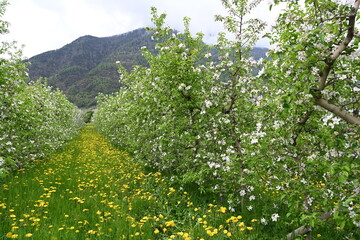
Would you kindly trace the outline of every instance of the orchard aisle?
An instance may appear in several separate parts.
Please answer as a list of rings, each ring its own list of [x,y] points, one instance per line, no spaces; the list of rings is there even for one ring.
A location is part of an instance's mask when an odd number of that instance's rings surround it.
[[[78,137],[67,145],[63,151],[53,156],[51,160],[40,162],[28,169],[23,169],[0,185],[0,239],[130,239],[207,239],[211,237],[215,239],[238,239],[245,236],[256,235],[253,230],[258,221],[254,220],[247,224],[243,221],[241,216],[231,216],[225,207],[218,206],[214,204],[205,204],[201,206],[195,206],[188,193],[178,191],[170,187],[159,173],[149,174],[144,174],[141,167],[130,160],[127,154],[116,149],[108,143],[90,125],[83,129]]]

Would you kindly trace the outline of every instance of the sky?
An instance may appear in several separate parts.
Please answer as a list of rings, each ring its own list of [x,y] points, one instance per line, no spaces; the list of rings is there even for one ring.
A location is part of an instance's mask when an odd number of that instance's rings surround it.
[[[121,34],[142,27],[152,26],[150,10],[151,6],[157,7],[159,13],[167,13],[167,19],[166,21],[169,26],[180,31],[183,29],[183,17],[187,16],[191,18],[190,28],[193,33],[200,32],[205,33],[205,41],[209,43],[216,43],[217,33],[223,31],[222,24],[214,20],[214,14],[227,14],[220,0],[7,0],[11,4],[7,6],[3,20],[10,22],[9,33],[4,38],[9,41],[14,40],[18,42],[18,45],[24,45],[23,51],[24,57],[29,58],[40,53],[52,50],[58,49],[84,35],[90,35],[98,37],[106,37]],[[268,7],[267,0],[265,0],[253,15],[269,22],[274,22],[275,16],[275,12],[269,12]],[[257,45],[263,47],[269,47],[267,40],[261,40]]]

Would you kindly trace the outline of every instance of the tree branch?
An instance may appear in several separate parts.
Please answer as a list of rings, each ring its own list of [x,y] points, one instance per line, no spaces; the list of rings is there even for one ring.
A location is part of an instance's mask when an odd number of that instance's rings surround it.
[[[326,62],[327,65],[323,70],[320,75],[319,80],[319,86],[318,90],[323,90],[326,86],[326,81],[334,63],[340,55],[346,48],[352,40],[355,34],[355,25],[357,12],[359,8],[360,2],[360,0],[356,0],[352,9],[348,17],[348,26],[347,35],[340,45],[337,48]]]
[[[360,127],[360,119],[356,117],[351,115],[345,111],[338,107],[330,103],[326,100],[322,98],[317,98],[315,103],[320,106],[333,113],[347,122],[352,124],[359,125]]]
[[[303,235],[311,232],[312,230],[311,226],[305,226],[303,225],[292,232],[288,234],[287,234],[286,238],[289,240],[295,239],[297,237],[301,235]],[[323,221],[324,221],[332,217],[333,211],[329,211],[324,213],[320,216],[318,217]]]
[[[312,231],[312,227],[303,225],[292,232],[288,234],[287,234],[286,238],[289,240],[295,239],[297,237],[308,233]],[[319,218],[322,220],[320,221],[324,221],[331,218],[335,210],[334,208],[333,210],[326,212],[319,216]],[[347,199],[349,199],[353,198],[359,195],[360,193],[360,187],[358,187],[354,189],[354,192],[356,192]]]
[[[348,25],[347,34],[345,38],[335,50],[329,58],[325,61],[326,65],[320,74],[319,80],[319,86],[316,90],[320,93],[327,86],[326,82],[335,62],[341,54],[347,47],[354,37],[355,35],[355,28],[356,16],[359,9],[360,0],[356,0],[352,8],[348,17]],[[360,119],[350,114],[338,107],[330,103],[326,100],[319,96],[313,96],[316,100],[316,104],[322,107],[338,116],[349,123],[357,125],[360,125]]]

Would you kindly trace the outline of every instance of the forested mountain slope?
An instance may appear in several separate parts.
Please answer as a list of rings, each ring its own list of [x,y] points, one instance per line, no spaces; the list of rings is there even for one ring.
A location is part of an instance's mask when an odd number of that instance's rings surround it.
[[[154,51],[156,42],[151,39],[151,35],[144,27],[136,30],[126,33],[109,37],[100,38],[88,35],[81,37],[57,50],[49,51],[35,56],[29,59],[29,74],[31,80],[35,80],[40,77],[47,78],[48,84],[63,91],[70,101],[81,107],[90,107],[96,104],[95,98],[99,92],[107,94],[117,91],[120,87],[119,78],[116,61],[120,61],[129,71],[133,65],[145,65],[146,61],[141,54],[140,48],[145,45],[150,51]],[[254,58],[264,57],[267,49],[261,48],[254,48],[253,53]]]

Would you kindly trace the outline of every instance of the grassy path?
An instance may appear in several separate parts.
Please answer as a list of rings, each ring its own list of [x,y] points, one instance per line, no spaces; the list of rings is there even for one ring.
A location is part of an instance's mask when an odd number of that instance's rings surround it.
[[[233,216],[223,207],[212,204],[206,204],[196,207],[188,193],[179,191],[169,186],[159,173],[145,174],[140,166],[131,161],[127,154],[116,149],[105,141],[91,126],[87,126],[76,139],[71,142],[59,153],[55,155],[49,160],[35,164],[32,168],[23,169],[0,184],[0,239],[48,239],[52,240],[59,239],[71,240],[76,239],[234,239],[256,239],[254,230],[259,223],[256,219],[246,222],[239,216]]]

